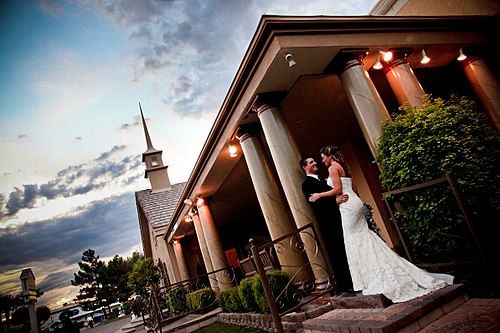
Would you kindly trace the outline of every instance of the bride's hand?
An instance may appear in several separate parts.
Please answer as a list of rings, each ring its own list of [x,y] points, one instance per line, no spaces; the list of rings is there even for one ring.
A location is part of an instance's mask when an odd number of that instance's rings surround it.
[[[309,199],[310,202],[314,202],[321,197],[320,196],[318,193],[315,193],[311,194],[311,195]]]

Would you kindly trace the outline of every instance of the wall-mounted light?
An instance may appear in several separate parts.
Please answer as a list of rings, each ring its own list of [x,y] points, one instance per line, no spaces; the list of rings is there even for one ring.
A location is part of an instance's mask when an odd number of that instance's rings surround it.
[[[430,62],[430,58],[426,55],[425,49],[422,49],[422,58],[421,62],[422,64],[426,64]]]
[[[231,144],[229,144],[229,149],[228,147],[230,157],[236,157],[237,155],[237,147],[235,145]]]
[[[467,57],[463,52],[462,48],[460,48],[459,52],[459,56],[457,58],[458,61],[462,61],[466,59]]]
[[[202,206],[204,203],[204,199],[202,198],[197,198],[196,203],[197,206]]]
[[[189,206],[191,206],[193,203],[191,199],[185,199],[184,201],[184,205],[185,204]]]
[[[285,55],[285,59],[288,63],[289,67],[292,67],[296,65],[296,61],[294,59],[293,55],[290,53],[288,53]]]
[[[174,239],[173,242],[174,245],[178,245],[179,243],[180,242],[176,239]]]
[[[383,60],[386,62],[389,62],[393,57],[393,53],[390,51],[386,51],[388,52],[382,52],[383,56]]]
[[[193,220],[194,219],[190,216],[188,215],[183,219],[187,222],[192,222]]]
[[[383,66],[381,62],[380,61],[380,54],[381,53],[377,54],[377,59],[375,63],[372,67],[374,69],[379,70],[377,69],[382,69]]]

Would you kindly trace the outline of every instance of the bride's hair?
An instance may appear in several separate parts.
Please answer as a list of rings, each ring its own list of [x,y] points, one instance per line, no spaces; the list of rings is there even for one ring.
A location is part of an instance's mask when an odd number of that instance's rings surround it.
[[[320,153],[326,155],[326,156],[330,156],[337,162],[341,165],[345,172],[347,177],[351,177],[351,173],[350,169],[345,161],[343,156],[336,146],[330,145],[329,145],[320,149]]]

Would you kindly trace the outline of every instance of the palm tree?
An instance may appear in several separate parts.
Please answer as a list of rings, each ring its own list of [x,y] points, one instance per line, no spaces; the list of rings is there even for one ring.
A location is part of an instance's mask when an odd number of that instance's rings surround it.
[[[19,300],[17,297],[7,294],[0,294],[0,332],[1,332],[5,331],[3,330],[4,322],[3,324],[2,314],[6,315],[5,316],[6,330],[7,333],[10,329],[10,312],[16,308],[19,304]]]

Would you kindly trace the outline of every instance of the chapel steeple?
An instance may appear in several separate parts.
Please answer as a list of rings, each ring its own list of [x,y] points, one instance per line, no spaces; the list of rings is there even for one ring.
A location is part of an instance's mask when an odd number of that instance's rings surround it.
[[[147,149],[142,155],[142,161],[146,163],[145,178],[149,179],[151,186],[152,191],[155,192],[171,189],[171,185],[169,179],[167,170],[168,166],[163,166],[162,155],[162,150],[157,150],[153,147],[146,123],[143,113],[141,104],[139,103],[140,110],[142,122],[146,139]]]

